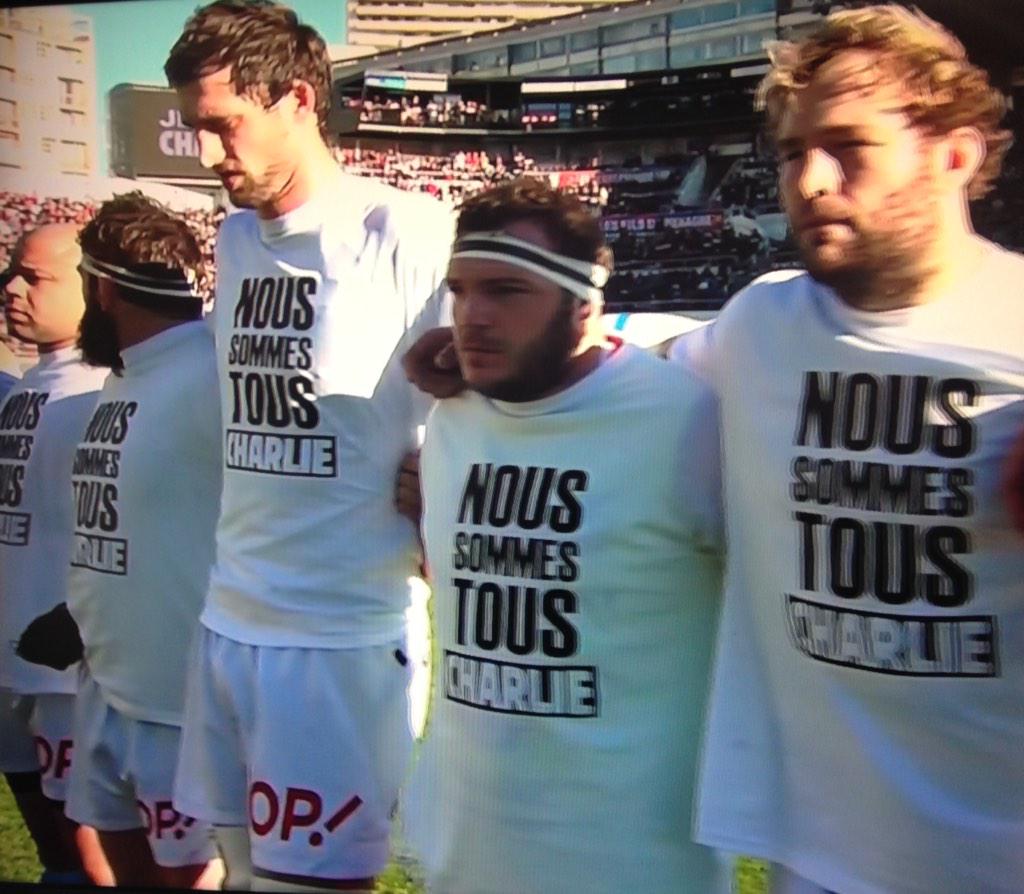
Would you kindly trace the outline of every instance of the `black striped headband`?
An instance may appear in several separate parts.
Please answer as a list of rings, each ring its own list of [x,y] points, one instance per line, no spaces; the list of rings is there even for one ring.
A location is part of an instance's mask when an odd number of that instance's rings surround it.
[[[457,239],[453,247],[451,258],[463,257],[496,260],[522,267],[555,283],[585,301],[600,300],[609,276],[608,270],[601,265],[566,256],[543,248],[533,243],[499,232],[480,232],[467,234]]]
[[[195,302],[201,306],[202,300],[195,288],[195,274],[190,270],[184,270],[154,262],[136,264],[132,270],[93,257],[83,252],[80,267],[83,271],[108,280],[135,291],[165,298],[183,299],[187,302]],[[167,303],[158,299],[152,303],[165,307]]]

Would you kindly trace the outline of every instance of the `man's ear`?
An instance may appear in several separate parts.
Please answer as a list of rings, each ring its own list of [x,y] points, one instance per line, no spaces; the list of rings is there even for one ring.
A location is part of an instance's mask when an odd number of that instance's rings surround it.
[[[951,184],[966,190],[984,161],[987,153],[986,141],[980,131],[974,127],[964,126],[953,129],[942,138],[939,162],[941,167],[940,175],[950,180]]]
[[[308,114],[317,117],[317,97],[315,88],[307,81],[300,79],[295,79],[292,83],[290,96],[294,98],[294,113],[297,117]]]

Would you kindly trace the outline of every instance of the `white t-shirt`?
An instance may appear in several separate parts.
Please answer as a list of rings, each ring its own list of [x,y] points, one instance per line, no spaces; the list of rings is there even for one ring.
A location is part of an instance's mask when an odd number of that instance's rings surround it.
[[[76,692],[77,666],[61,672],[20,659],[13,650],[18,638],[31,621],[65,601],[72,522],[70,475],[76,445],[95,404],[98,391],[108,371],[83,365],[76,348],[71,347],[40,355],[40,359],[8,393],[0,409],[0,628],[4,641],[0,654],[0,685],[22,694],[69,693]]]
[[[177,325],[121,352],[125,368],[122,376],[109,375],[76,451],[72,475],[76,512],[67,604],[79,626],[89,669],[109,705],[137,720],[180,725],[189,649],[208,587],[221,489],[220,411],[213,340],[205,322],[197,321]]]
[[[491,401],[473,392],[439,403],[429,419],[421,460],[425,505],[423,528],[433,584],[437,667],[428,733],[404,806],[407,831],[435,890],[453,894],[561,894],[565,892],[708,892],[713,871],[712,853],[690,842],[690,818],[697,754],[720,591],[718,444],[712,397],[693,377],[635,347],[623,345],[588,376],[557,395],[524,404]]]
[[[697,823],[698,841],[775,860],[828,889],[848,894],[959,894],[966,891],[1019,892],[1024,878],[1024,705],[1024,544],[1011,526],[1001,490],[1002,460],[1024,426],[1024,259],[992,247],[978,271],[938,301],[886,314],[856,312],[805,274],[790,272],[765,275],[732,299],[712,325],[690,337],[685,354],[717,390],[721,408],[729,558]]]
[[[217,537],[217,559],[202,623],[216,632],[243,642],[274,646],[345,647],[379,644],[401,636],[410,597],[408,579],[417,573],[416,527],[394,509],[395,480],[401,456],[416,446],[416,429],[424,420],[430,402],[407,382],[399,361],[422,331],[441,324],[446,292],[442,285],[454,228],[450,214],[430,199],[339,173],[336,182],[298,209],[268,222],[247,211],[227,217],[219,233],[215,323],[224,433],[224,491]]]

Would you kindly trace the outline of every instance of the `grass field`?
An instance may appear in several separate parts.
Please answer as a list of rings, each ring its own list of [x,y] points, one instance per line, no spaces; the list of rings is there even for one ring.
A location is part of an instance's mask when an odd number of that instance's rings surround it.
[[[36,882],[42,871],[37,858],[34,845],[25,828],[7,784],[0,774],[0,881]]]
[[[22,822],[13,798],[6,784],[0,775],[0,881],[35,882],[43,871],[37,859],[34,846]],[[424,888],[412,863],[408,858],[398,857],[379,878],[377,889],[378,894],[422,894]]]

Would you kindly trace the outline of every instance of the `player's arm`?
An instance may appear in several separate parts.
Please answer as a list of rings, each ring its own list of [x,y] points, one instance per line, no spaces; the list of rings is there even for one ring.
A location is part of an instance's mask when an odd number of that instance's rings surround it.
[[[399,466],[396,484],[395,504],[399,512],[419,526],[421,521],[422,513],[422,500],[419,473],[419,450],[407,452]]]
[[[451,327],[438,327],[427,331],[414,342],[404,356],[402,362],[407,379],[419,389],[439,399],[451,397],[460,393],[466,386],[459,367],[454,347]]]
[[[701,549],[710,552],[724,552],[725,546],[724,515],[722,485],[722,457],[718,402],[711,389],[694,380],[694,386],[699,388],[699,395],[692,405],[691,414],[679,452],[680,461],[679,474],[684,503],[691,518],[694,539]]]

